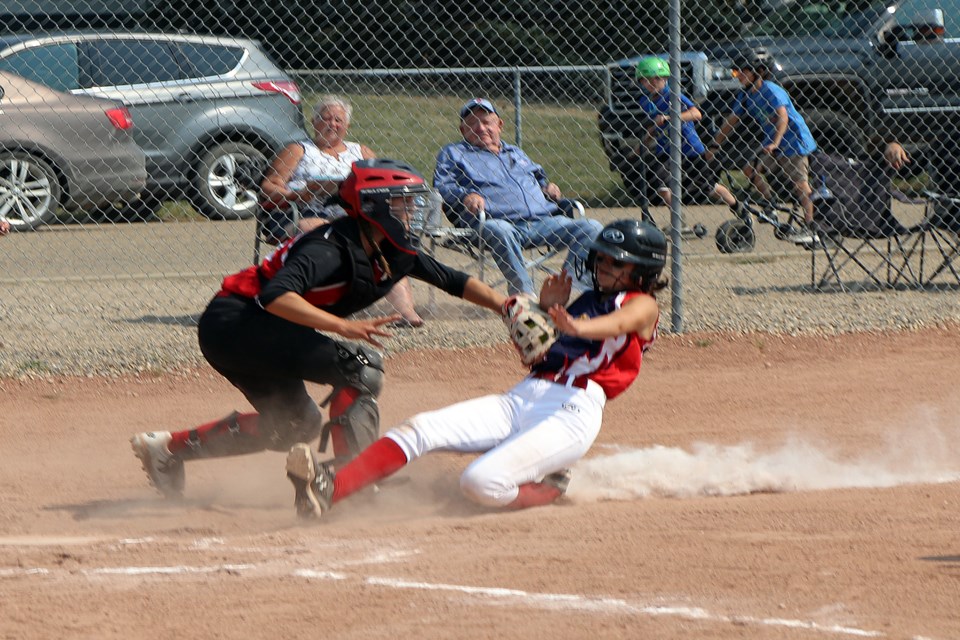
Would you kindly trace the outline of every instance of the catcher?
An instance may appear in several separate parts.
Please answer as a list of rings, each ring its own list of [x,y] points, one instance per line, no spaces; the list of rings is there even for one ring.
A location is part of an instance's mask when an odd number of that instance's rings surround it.
[[[349,215],[282,243],[260,264],[224,278],[221,291],[210,301],[197,326],[201,351],[211,365],[243,393],[258,413],[234,413],[190,430],[145,432],[135,435],[130,441],[152,484],[168,497],[180,496],[184,487],[184,463],[191,460],[251,453],[268,449],[282,451],[321,435],[321,450],[332,440],[335,460],[349,459],[379,437],[378,398],[384,380],[382,355],[363,344],[332,339],[327,333],[380,347],[379,338],[391,336],[383,326],[399,319],[399,315],[366,319],[347,318],[383,297],[398,280],[410,275],[482,307],[500,312],[505,297],[475,278],[445,266],[414,249],[409,236],[410,221],[427,202],[429,191],[422,176],[409,166],[389,159],[359,160],[339,188],[339,199]],[[318,406],[308,394],[303,380],[332,386],[330,419],[324,426]]]
[[[639,374],[643,353],[656,338],[659,310],[654,294],[667,284],[661,276],[666,254],[666,237],[652,225],[633,220],[619,220],[606,226],[590,246],[587,263],[594,287],[565,308],[571,293],[571,278],[566,272],[545,279],[538,304],[549,313],[548,317],[523,298],[509,298],[503,313],[523,362],[531,366],[530,374],[506,392],[465,401],[434,411],[418,414],[389,431],[349,463],[335,471],[329,463],[320,464],[307,444],[296,444],[288,454],[286,471],[295,489],[295,505],[300,518],[317,518],[340,500],[389,475],[428,452],[439,449],[483,454],[469,465],[460,478],[460,489],[471,499],[485,506],[519,509],[551,503],[564,494],[569,480],[568,468],[585,455],[599,433],[604,404],[624,391]]]

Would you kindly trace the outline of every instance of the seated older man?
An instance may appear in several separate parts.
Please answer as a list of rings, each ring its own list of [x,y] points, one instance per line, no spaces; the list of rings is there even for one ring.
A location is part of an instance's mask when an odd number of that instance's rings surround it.
[[[482,229],[484,243],[491,247],[494,259],[506,278],[510,293],[535,293],[532,280],[524,265],[522,250],[536,245],[569,250],[565,263],[567,273],[576,276],[575,261],[586,259],[588,245],[599,233],[603,226],[596,220],[568,217],[560,212],[561,192],[557,185],[548,181],[544,169],[533,161],[518,147],[501,142],[503,122],[490,100],[476,98],[467,102],[460,111],[460,131],[464,140],[446,146],[439,152],[434,177],[434,186],[446,205],[450,217],[455,224],[475,228],[479,226],[478,213],[483,210],[487,217]],[[593,285],[585,280],[576,284],[585,289]]]

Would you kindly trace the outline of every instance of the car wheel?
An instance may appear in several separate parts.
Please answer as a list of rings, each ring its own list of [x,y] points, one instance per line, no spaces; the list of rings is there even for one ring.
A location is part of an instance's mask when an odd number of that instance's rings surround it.
[[[264,154],[250,144],[228,142],[215,145],[202,154],[198,163],[194,179],[192,200],[195,207],[201,214],[211,219],[237,220],[252,218],[258,204],[259,196],[257,190],[242,185],[238,175],[238,168],[252,159],[262,162],[266,160]]]
[[[10,224],[12,231],[29,231],[52,221],[60,204],[61,190],[59,182],[53,168],[46,162],[28,154],[16,152],[0,152],[0,218],[5,218]]]

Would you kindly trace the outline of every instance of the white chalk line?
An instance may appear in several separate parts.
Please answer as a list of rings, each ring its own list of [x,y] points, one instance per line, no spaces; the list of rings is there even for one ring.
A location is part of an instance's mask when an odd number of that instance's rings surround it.
[[[627,615],[658,617],[672,617],[695,621],[797,629],[820,633],[870,638],[883,637],[883,632],[841,625],[827,625],[807,620],[739,615],[733,616],[711,612],[701,607],[631,602],[625,599],[575,594],[534,592],[515,589],[414,581],[388,577],[355,575],[337,568],[402,561],[421,553],[417,550],[399,549],[389,550],[379,549],[362,557],[330,563],[326,569],[297,569],[276,571],[275,563],[250,563],[203,565],[143,566],[125,566],[90,568],[77,572],[39,567],[0,568],[0,578],[74,576],[78,574],[90,577],[104,576],[135,577],[151,576],[168,577],[226,572],[239,575],[266,574],[290,575],[310,580],[336,581],[357,580],[369,585],[393,589],[432,591],[462,594],[476,600],[487,600],[497,604],[514,603],[542,609],[569,610],[606,615]],[[190,544],[192,550],[215,549],[220,553],[230,548],[219,538],[204,538]],[[154,538],[121,539],[118,544],[133,545],[158,543]]]
[[[360,580],[365,584],[395,589],[409,589],[458,593],[473,597],[513,603],[542,609],[576,611],[605,615],[622,614],[657,617],[672,617],[695,621],[799,629],[815,632],[868,638],[885,636],[881,632],[839,625],[826,625],[804,620],[747,616],[730,616],[713,613],[703,608],[674,605],[658,605],[634,603],[622,599],[559,593],[539,593],[507,588],[497,588],[412,581],[380,576],[360,576]],[[81,570],[79,574],[90,577],[105,576],[166,576],[226,573],[242,575],[260,571],[265,567],[255,564],[195,565],[105,567]],[[289,575],[312,580],[343,581],[355,578],[351,574],[339,571],[308,569],[294,569]],[[76,575],[71,572],[50,570],[43,568],[0,569],[0,577],[53,576],[57,573],[67,576]]]

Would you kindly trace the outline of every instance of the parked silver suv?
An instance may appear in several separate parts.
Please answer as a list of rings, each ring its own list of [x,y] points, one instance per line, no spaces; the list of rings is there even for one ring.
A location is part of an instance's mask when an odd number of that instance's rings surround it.
[[[249,159],[269,158],[285,144],[306,137],[299,89],[294,81],[272,62],[255,41],[222,37],[145,33],[53,33],[41,35],[8,35],[0,37],[0,70],[8,70],[58,90],[103,97],[124,102],[135,122],[134,137],[146,154],[148,182],[143,198],[144,208],[186,195],[199,212],[211,218],[232,219],[251,217],[256,205],[256,193],[237,184],[236,168]]]

